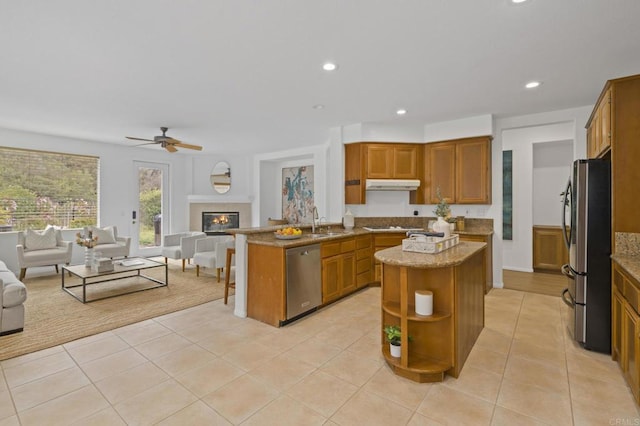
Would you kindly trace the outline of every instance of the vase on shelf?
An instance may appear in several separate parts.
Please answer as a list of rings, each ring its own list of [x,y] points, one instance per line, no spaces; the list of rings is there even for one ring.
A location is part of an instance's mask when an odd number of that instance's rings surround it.
[[[401,345],[399,344],[390,343],[390,353],[392,357],[399,358],[401,357]]]
[[[94,250],[93,248],[85,247],[85,254],[84,265],[89,268],[92,267],[94,260]]]
[[[436,232],[443,233],[445,238],[450,236],[451,232],[450,225],[444,218],[439,216],[433,226],[433,230]]]

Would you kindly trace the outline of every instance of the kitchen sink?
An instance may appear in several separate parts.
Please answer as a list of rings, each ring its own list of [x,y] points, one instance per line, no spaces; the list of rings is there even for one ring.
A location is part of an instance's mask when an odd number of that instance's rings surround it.
[[[334,232],[330,231],[328,232],[313,233],[309,234],[311,237],[312,238],[319,238],[323,237],[332,236],[342,235],[345,233],[343,232]]]

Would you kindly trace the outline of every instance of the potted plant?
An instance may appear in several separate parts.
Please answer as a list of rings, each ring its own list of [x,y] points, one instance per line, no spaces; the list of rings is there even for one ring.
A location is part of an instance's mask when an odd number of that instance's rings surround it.
[[[386,338],[390,345],[390,352],[392,357],[400,358],[401,354],[401,331],[400,326],[392,325],[388,325],[384,327],[384,331],[386,335]]]
[[[440,187],[437,187],[436,191],[436,195],[439,201],[433,213],[437,216],[437,220],[432,229],[436,232],[440,232],[444,234],[444,237],[448,237],[451,233],[451,227],[448,221],[451,215],[450,207],[445,198],[442,197]]]

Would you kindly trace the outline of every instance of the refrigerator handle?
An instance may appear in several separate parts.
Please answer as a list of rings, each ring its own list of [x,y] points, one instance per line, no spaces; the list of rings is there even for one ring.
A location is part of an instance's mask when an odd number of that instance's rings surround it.
[[[563,290],[561,298],[562,298],[563,302],[569,306],[569,307],[574,308],[575,306],[575,302],[571,296],[570,292],[569,292],[568,288]],[[568,301],[567,299],[567,294],[569,299]]]
[[[570,200],[569,201],[569,197],[571,193],[571,178],[568,179],[567,185],[563,193],[562,206],[562,233],[567,249],[570,249],[571,241],[570,243],[570,238],[567,234],[566,229],[566,209]],[[571,223],[570,234],[572,231],[572,225]]]
[[[562,273],[562,274],[570,278],[571,279],[575,279],[575,275],[572,269],[569,264],[565,264],[560,268]]]

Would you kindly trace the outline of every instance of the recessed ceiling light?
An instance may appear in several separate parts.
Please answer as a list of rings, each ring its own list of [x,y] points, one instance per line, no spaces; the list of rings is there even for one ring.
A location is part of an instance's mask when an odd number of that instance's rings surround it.
[[[407,112],[407,110],[405,109],[398,109],[396,112],[397,115],[405,115]]]
[[[324,64],[323,65],[323,69],[326,71],[333,71],[337,69],[337,65],[333,63],[328,62]]]
[[[542,83],[538,81],[533,81],[526,83],[525,88],[530,89],[536,88],[540,86]]]
[[[517,4],[526,2],[528,0],[511,0],[512,3]]]
[[[314,104],[312,108],[317,110],[322,109],[325,107],[323,104],[316,104],[315,106]]]

